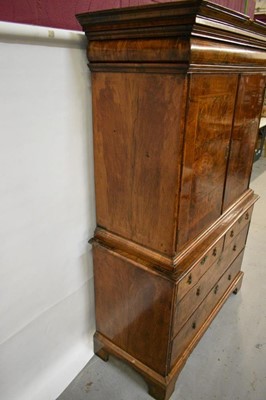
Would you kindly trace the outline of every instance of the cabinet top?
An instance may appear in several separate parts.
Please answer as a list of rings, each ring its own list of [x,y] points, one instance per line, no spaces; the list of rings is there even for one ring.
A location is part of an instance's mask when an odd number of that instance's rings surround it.
[[[78,14],[77,18],[89,40],[88,55],[92,70],[95,63],[118,62],[168,62],[191,67],[201,65],[214,64],[211,60],[218,57],[219,61],[216,65],[225,67],[229,65],[242,65],[264,69],[266,62],[266,25],[258,21],[253,21],[243,14],[204,0],[178,0],[170,3],[158,3],[150,5],[107,10]],[[151,50],[157,50],[157,60],[155,60]],[[216,51],[213,52],[214,45],[210,45],[214,40],[216,44]],[[217,43],[221,48],[217,52]],[[158,47],[162,50],[158,56]],[[127,47],[127,58],[124,52]]]

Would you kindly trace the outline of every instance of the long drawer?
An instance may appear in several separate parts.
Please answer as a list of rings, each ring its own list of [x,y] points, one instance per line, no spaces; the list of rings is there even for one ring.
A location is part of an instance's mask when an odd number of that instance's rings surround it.
[[[212,289],[204,300],[194,312],[190,317],[183,327],[179,332],[174,338],[172,343],[171,364],[171,368],[173,367],[179,357],[193,339],[193,338],[197,333],[219,301],[237,275],[240,270],[244,252],[244,249],[233,262]]]

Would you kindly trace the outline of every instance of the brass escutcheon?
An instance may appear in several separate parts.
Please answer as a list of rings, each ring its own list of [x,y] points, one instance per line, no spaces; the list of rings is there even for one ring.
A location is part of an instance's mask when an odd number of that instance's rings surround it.
[[[202,260],[201,261],[201,265],[204,265],[205,261],[206,263],[207,257],[208,256],[204,256]]]
[[[218,286],[217,284],[214,290],[214,293],[217,294],[219,288],[219,284]]]

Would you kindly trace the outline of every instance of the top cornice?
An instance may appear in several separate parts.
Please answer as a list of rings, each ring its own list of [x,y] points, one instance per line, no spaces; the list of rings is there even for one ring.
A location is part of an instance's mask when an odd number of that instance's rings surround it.
[[[163,63],[166,72],[176,68],[187,70],[194,70],[203,65],[211,69],[236,67],[237,69],[246,68],[266,70],[266,24],[256,21],[252,21],[245,15],[204,0],[178,0],[174,2],[91,12],[77,15],[78,20],[82,26],[88,39],[88,55],[91,70],[106,68],[102,63],[114,63],[107,68],[115,70],[123,65],[129,70],[139,68],[140,64],[150,62],[151,70]],[[169,67],[165,68],[167,62]]]
[[[228,35],[244,37],[266,43],[265,31],[265,24],[257,21],[251,21],[246,15],[204,0],[176,0],[178,1],[167,3],[159,3],[151,5],[113,9],[78,14],[77,18],[89,40],[100,40],[117,39],[157,37],[167,36],[172,37],[178,34],[187,35],[191,35],[197,31],[197,28],[202,28],[222,31]]]

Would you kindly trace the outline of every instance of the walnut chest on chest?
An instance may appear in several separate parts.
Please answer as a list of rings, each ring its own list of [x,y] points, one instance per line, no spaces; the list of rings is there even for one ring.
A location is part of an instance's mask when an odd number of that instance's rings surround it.
[[[92,78],[95,180],[97,225],[93,241],[96,314],[95,353],[105,360],[112,353],[129,363],[142,374],[148,384],[150,394],[157,399],[167,400],[173,391],[177,377],[191,352],[231,293],[239,290],[243,276],[241,267],[253,206],[257,198],[249,187],[249,183],[266,82],[266,36],[262,24],[250,21],[243,15],[202,0],[182,0],[169,3],[82,14],[78,18],[88,38],[88,57]]]

